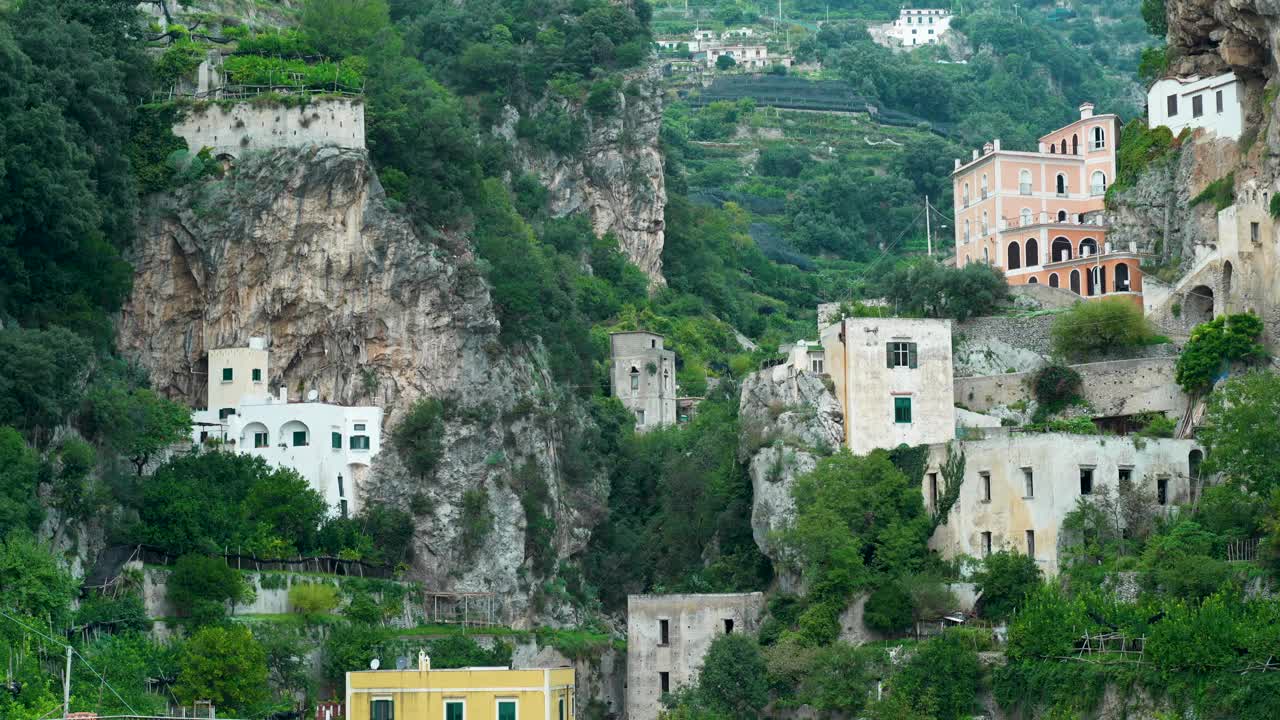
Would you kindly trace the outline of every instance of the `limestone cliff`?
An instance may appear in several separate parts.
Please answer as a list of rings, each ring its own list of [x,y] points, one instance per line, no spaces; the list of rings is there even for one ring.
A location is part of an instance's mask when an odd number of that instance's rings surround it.
[[[294,401],[313,389],[324,402],[383,405],[389,430],[413,400],[423,397],[451,398],[443,458],[433,478],[410,477],[387,446],[374,462],[372,478],[360,492],[418,511],[413,576],[432,590],[496,591],[516,625],[532,620],[531,597],[539,583],[531,578],[516,470],[532,463],[549,487],[548,514],[557,526],[552,551],[561,559],[581,549],[602,511],[607,491],[603,477],[578,478],[572,488],[561,478],[560,451],[563,437],[583,422],[571,396],[556,391],[535,349],[509,348],[498,342],[498,325],[488,291],[466,243],[454,237],[420,238],[406,218],[386,208],[382,190],[364,151],[308,148],[250,153],[225,177],[149,199],[139,226],[133,292],[121,314],[118,343],[123,354],[147,369],[157,390],[201,407],[207,379],[206,353],[210,348],[244,345],[251,336],[267,337],[271,352],[270,387],[285,386]],[[495,521],[483,548],[467,558],[459,538],[462,493],[484,487]]]
[[[794,516],[795,508],[792,491],[796,478],[812,470],[820,459],[839,448],[843,431],[842,412],[836,399],[819,375],[798,371],[785,364],[749,375],[743,382],[740,398],[740,416],[743,432],[740,454],[742,461],[747,463],[753,489],[752,527],[754,540],[763,553],[771,558],[780,570],[785,563],[778,563],[780,552],[771,542],[770,534],[785,527]],[[779,576],[784,586],[795,586],[796,578]]]
[[[539,148],[517,137],[517,126],[522,112],[509,106],[495,131],[515,148],[516,159],[526,172],[536,174],[548,190],[549,211],[557,217],[588,212],[596,234],[613,233],[623,253],[657,285],[666,284],[662,274],[661,257],[664,241],[664,214],[666,199],[663,159],[658,145],[662,118],[662,102],[659,68],[655,65],[627,75],[617,96],[618,108],[602,118],[564,99],[543,100],[527,112],[535,114],[546,112],[550,102],[579,119],[585,126],[585,144],[580,153],[565,155]]]

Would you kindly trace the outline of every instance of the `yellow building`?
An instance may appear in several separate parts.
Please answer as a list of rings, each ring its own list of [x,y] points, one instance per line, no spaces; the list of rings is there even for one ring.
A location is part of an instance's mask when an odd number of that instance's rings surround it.
[[[419,664],[420,669],[355,671],[346,673],[346,720],[572,720],[574,716],[574,697],[575,677],[573,668],[539,669],[515,669],[488,667],[431,670],[424,657]]]

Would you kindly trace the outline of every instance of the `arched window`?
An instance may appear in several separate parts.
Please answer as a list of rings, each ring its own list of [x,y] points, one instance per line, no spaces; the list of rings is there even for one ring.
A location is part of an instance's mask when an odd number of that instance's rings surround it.
[[[1030,170],[1022,169],[1019,174],[1019,190],[1022,195],[1031,195],[1032,189],[1032,176]]]
[[[1067,154],[1067,142],[1064,136],[1061,142],[1061,154]]]
[[[970,229],[970,220],[966,218],[964,221],[963,232],[964,242],[967,243],[970,241],[971,234]]]
[[[1034,238],[1028,238],[1024,244],[1024,259],[1026,267],[1034,267],[1040,264],[1038,253],[1038,241]]]
[[[981,177],[981,198],[986,199],[988,195],[988,177],[985,173]]]
[[[966,208],[970,203],[970,191],[968,182],[965,182],[963,188],[963,203]]]
[[[1057,221],[1061,223],[1067,221],[1067,213],[1064,209],[1057,212]]]
[[[1091,238],[1086,238],[1081,240],[1079,248],[1079,257],[1084,257],[1093,256],[1098,254],[1098,246],[1096,241]]]
[[[1007,250],[1007,258],[1006,265],[1007,269],[1017,269],[1021,267],[1021,257],[1019,244],[1015,241],[1009,243]]]
[[[1093,270],[1093,282],[1097,294],[1101,295],[1107,293],[1106,272],[1106,266],[1096,266]]]
[[[989,234],[988,213],[985,209],[982,214],[981,227],[981,233],[984,237]]]
[[[1027,208],[1023,208],[1020,213],[1020,223],[1022,227],[1030,226],[1033,222],[1031,209]]]
[[[1055,288],[1059,288],[1059,278],[1056,272],[1049,275],[1049,286]]]
[[[1079,270],[1072,270],[1070,276],[1070,290],[1076,294],[1080,294],[1080,275]]]
[[[1028,279],[1027,284],[1037,284],[1039,283],[1038,279],[1034,276],[1032,276]]]
[[[1059,262],[1072,259],[1073,255],[1072,243],[1066,237],[1057,237],[1052,241],[1051,248],[1051,257],[1053,262]]]
[[[280,442],[296,447],[302,447],[310,445],[310,435],[308,426],[300,421],[294,420],[285,423],[281,428],[278,435]]]
[[[1124,263],[1120,263],[1115,266],[1115,292],[1125,292],[1130,291],[1130,279],[1128,266]]]
[[[1049,147],[1049,153],[1052,154],[1057,154],[1056,151],[1056,145],[1054,144],[1050,144]]]
[[[1062,196],[1067,194],[1067,180],[1065,174],[1058,174],[1056,180],[1056,191],[1058,195]]]
[[[639,390],[640,373],[637,367],[632,366],[629,373],[630,381],[630,390],[635,391]]]
[[[1101,195],[1105,193],[1106,189],[1106,179],[1105,174],[1101,171],[1094,171],[1091,176],[1091,193],[1094,195]]]
[[[1106,145],[1105,140],[1105,131],[1101,126],[1093,128],[1092,132],[1093,136],[1093,149],[1095,150],[1104,149]]]
[[[1073,134],[1072,139],[1072,155],[1079,155],[1079,141],[1078,134]]]
[[[242,448],[264,448],[269,446],[269,432],[267,426],[260,422],[252,422],[245,425],[239,447]]]

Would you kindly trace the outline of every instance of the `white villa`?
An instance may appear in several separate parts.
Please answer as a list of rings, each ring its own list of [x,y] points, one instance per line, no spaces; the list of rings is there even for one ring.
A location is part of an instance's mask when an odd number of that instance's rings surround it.
[[[1213,77],[1164,78],[1154,83],[1148,92],[1148,127],[1167,126],[1176,137],[1184,128],[1203,129],[1225,139],[1238,139],[1243,132],[1244,118],[1240,83],[1233,72]]]
[[[305,402],[290,403],[283,385],[274,396],[268,386],[269,353],[264,338],[251,338],[248,347],[216,349],[209,351],[207,409],[193,412],[193,442],[201,443],[216,439],[238,452],[260,456],[273,465],[295,469],[343,517],[359,511],[361,486],[366,482],[372,458],[380,451],[383,410],[379,407],[351,407],[317,401],[314,390]]]
[[[930,9],[902,8],[898,18],[891,23],[880,27],[880,35],[887,41],[880,44],[907,47],[933,44],[937,44],[945,33],[949,31],[952,18],[951,11],[947,9]]]

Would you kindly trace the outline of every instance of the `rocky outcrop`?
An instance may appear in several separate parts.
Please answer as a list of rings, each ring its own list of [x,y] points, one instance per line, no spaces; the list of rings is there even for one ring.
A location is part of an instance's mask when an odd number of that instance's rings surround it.
[[[590,528],[602,515],[607,491],[603,477],[576,478],[571,486],[562,477],[559,454],[563,438],[582,422],[571,395],[557,393],[536,350],[503,346],[487,287],[464,240],[441,236],[428,241],[418,236],[406,218],[385,207],[383,192],[364,151],[308,148],[249,153],[224,179],[210,180],[149,200],[139,224],[133,292],[120,315],[118,341],[121,353],[149,371],[154,388],[198,407],[204,404],[209,348],[246,345],[250,336],[267,337],[271,353],[268,386],[286,388],[294,401],[313,389],[323,401],[346,404],[380,404],[391,428],[411,402],[422,397],[449,399],[443,458],[432,478],[410,476],[387,446],[374,462],[371,483],[362,494],[416,510],[416,550],[411,575],[432,590],[497,592],[516,625],[530,621],[534,587],[525,550],[525,517],[514,475],[530,464],[548,485],[548,514],[557,526],[552,551],[562,559],[584,547]],[[483,487],[495,521],[482,549],[468,558],[460,543],[462,494]]]
[[[509,106],[495,131],[514,147],[516,159],[526,172],[535,173],[548,191],[549,212],[558,217],[588,212],[597,235],[614,234],[623,254],[649,277],[652,286],[665,284],[660,260],[664,242],[664,215],[666,199],[663,159],[658,145],[662,118],[662,101],[659,68],[655,65],[624,77],[616,110],[601,118],[564,99],[544,100],[527,112],[535,114],[547,111],[549,102],[580,119],[586,125],[586,141],[582,151],[570,157],[536,147],[517,137],[516,127],[522,112]]]
[[[796,478],[812,470],[820,458],[839,448],[843,434],[843,415],[838,402],[821,377],[783,365],[753,373],[744,380],[740,398],[740,419],[743,430],[740,457],[747,464],[753,487],[752,527],[754,540],[762,552],[774,560],[778,560],[778,551],[771,543],[770,534],[785,527],[794,517],[795,508],[792,490]],[[795,581],[784,577],[784,585]]]
[[[1245,76],[1272,75],[1272,50],[1277,39],[1276,19],[1280,17],[1280,0],[1168,0],[1166,4],[1169,46],[1173,54],[1171,70],[1180,75],[1212,75],[1231,69]]]

